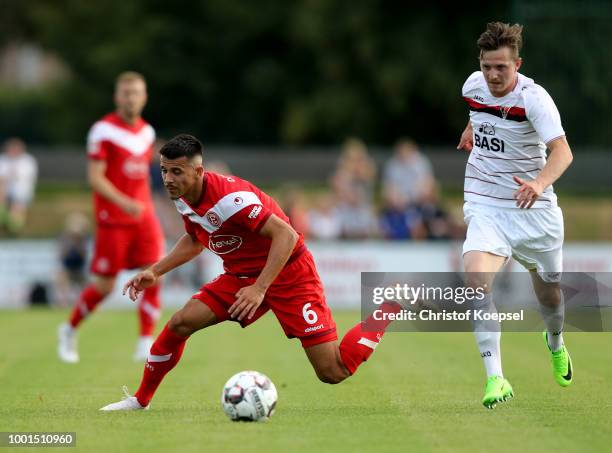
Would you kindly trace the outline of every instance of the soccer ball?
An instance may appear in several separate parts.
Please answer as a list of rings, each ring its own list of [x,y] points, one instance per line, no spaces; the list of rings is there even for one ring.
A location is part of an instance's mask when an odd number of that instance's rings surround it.
[[[278,397],[276,387],[268,377],[261,373],[254,371],[243,371],[236,374],[229,379],[224,386],[221,397],[221,401],[223,409],[227,416],[233,421],[264,421],[271,417],[274,413]]]

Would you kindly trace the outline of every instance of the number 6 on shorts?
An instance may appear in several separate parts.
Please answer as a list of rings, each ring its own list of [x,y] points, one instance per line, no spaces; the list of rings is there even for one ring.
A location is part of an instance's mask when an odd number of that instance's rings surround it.
[[[311,303],[307,303],[303,306],[302,313],[303,317],[305,321],[309,324],[314,324],[318,321],[318,317],[316,312],[313,310],[309,310],[312,304]]]

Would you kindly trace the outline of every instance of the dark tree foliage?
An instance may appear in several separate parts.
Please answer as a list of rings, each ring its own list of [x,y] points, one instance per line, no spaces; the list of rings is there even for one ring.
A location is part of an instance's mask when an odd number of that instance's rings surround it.
[[[461,85],[470,73],[478,69],[476,40],[488,20],[519,21],[525,24],[524,72],[545,86],[557,102],[572,143],[603,145],[612,143],[612,128],[607,127],[612,73],[610,7],[560,7],[554,2],[488,2],[475,5],[460,3],[461,10],[443,9],[442,4],[416,7],[415,3],[386,0],[349,1],[345,0],[110,0],[89,2],[80,0],[36,0],[9,3],[11,26],[0,32],[0,43],[20,34],[60,56],[70,69],[71,78],[30,99],[29,107],[38,121],[37,138],[52,142],[81,142],[91,122],[112,108],[113,81],[118,72],[128,69],[140,71],[148,78],[150,101],[145,114],[163,136],[185,131],[199,135],[207,143],[316,145],[335,144],[351,134],[384,146],[405,135],[430,144],[455,144],[467,118],[467,110],[460,96]],[[19,117],[0,107],[0,120]],[[13,98],[16,94],[0,92],[0,98]]]

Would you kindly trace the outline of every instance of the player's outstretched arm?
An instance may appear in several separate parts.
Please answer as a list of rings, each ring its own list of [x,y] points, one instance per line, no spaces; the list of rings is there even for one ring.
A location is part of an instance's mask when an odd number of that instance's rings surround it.
[[[516,183],[520,186],[513,196],[517,201],[517,207],[530,209],[538,198],[547,187],[555,182],[566,170],[573,161],[573,156],[565,135],[552,141],[547,144],[550,154],[546,164],[534,181],[527,181],[515,176],[513,177]]]
[[[128,292],[129,297],[134,301],[136,300],[141,291],[156,284],[161,276],[195,257],[202,251],[204,247],[197,239],[186,233],[177,242],[171,251],[159,261],[147,269],[140,272],[125,284],[123,290],[124,295]]]
[[[241,320],[246,317],[251,318],[263,300],[266,292],[269,287],[281,271],[289,259],[298,239],[298,234],[292,227],[277,216],[272,214],[266,221],[260,232],[261,235],[269,238],[272,240],[266,263],[255,283],[253,285],[242,288],[236,293],[237,301],[232,305],[228,311],[232,317]]]
[[[106,162],[102,160],[91,160],[88,165],[88,180],[93,190],[105,198],[118,206],[125,212],[135,217],[139,217],[145,208],[142,203],[129,197],[116,188],[110,180],[105,176],[106,168]]]
[[[470,152],[473,148],[473,130],[472,125],[469,119],[466,127],[461,135],[459,144],[457,146],[457,150],[464,150]]]

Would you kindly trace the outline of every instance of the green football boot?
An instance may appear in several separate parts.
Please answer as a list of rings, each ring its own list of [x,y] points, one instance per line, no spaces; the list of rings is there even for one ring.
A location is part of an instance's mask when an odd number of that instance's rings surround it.
[[[487,381],[485,389],[485,394],[482,400],[482,404],[489,409],[493,409],[497,404],[505,401],[513,397],[514,395],[512,387],[506,379],[500,376],[491,376]]]
[[[543,331],[543,337],[547,347],[551,354],[551,359],[554,379],[560,386],[565,387],[569,386],[573,381],[573,368],[571,358],[564,344],[559,351],[552,352],[548,344],[547,335],[547,331]]]

